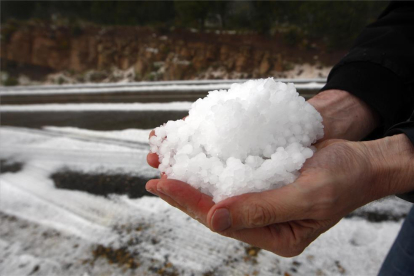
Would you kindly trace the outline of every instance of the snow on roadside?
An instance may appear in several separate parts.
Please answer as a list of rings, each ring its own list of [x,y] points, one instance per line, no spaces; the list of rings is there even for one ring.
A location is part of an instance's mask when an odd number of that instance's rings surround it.
[[[352,216],[369,217],[371,216],[374,221],[380,219],[381,221],[381,217],[387,217],[396,221],[400,220],[400,219],[405,217],[410,209],[414,205],[407,201],[398,198],[394,196],[390,196],[370,203],[357,209],[350,214]]]
[[[170,102],[168,103],[105,103],[73,104],[41,104],[19,105],[0,105],[0,112],[58,112],[69,111],[73,112],[92,111],[120,111],[124,112],[135,111],[178,111],[189,110],[193,102]]]
[[[24,128],[21,132],[18,128],[0,128],[0,158],[15,161],[22,162],[46,169],[51,172],[64,168],[69,168],[80,171],[107,171],[112,172],[117,171],[149,177],[154,177],[158,175],[158,171],[148,166],[146,160],[146,154],[149,152],[145,149],[137,149],[116,145],[106,144],[93,141],[88,142],[62,137],[53,137],[46,135],[42,135],[40,132],[34,133],[27,132]]]
[[[222,84],[243,83],[249,79],[198,79],[196,80],[182,80],[160,81],[148,81],[130,82],[126,82],[118,83],[120,82],[100,83],[87,83],[65,84],[58,85],[54,84],[35,85],[5,86],[0,86],[0,91],[4,92],[11,91],[34,90],[44,90],[63,89],[86,88],[97,88],[120,87],[140,87],[163,86],[167,86],[174,85],[178,87],[185,85],[199,85]],[[292,78],[277,78],[278,81],[287,82],[297,83],[299,84],[315,82],[316,83],[325,83],[327,78],[315,78],[312,74],[310,77]],[[301,66],[297,66],[297,70],[302,70]]]
[[[136,142],[147,143],[151,129],[126,129],[118,131],[98,131],[94,130],[82,129],[74,127],[62,127],[46,126],[42,128],[44,129],[59,132],[59,133],[78,134],[86,135],[99,138],[106,138],[117,139]]]
[[[52,89],[42,90],[29,90],[31,89],[14,91],[13,90],[5,91],[0,90],[0,96],[13,95],[44,95],[57,94],[61,95],[66,94],[83,94],[106,93],[119,93],[156,92],[160,91],[165,92],[190,91],[188,92],[203,91],[209,91],[223,89],[228,89],[230,86],[230,84],[214,84],[192,85],[173,85],[164,86],[166,85],[155,86],[136,86],[106,87],[89,88],[81,87],[67,88],[69,87]],[[317,84],[316,87],[322,87],[324,84]]]
[[[224,89],[229,89],[233,83],[242,83],[249,79],[232,79],[210,80],[206,79],[204,80],[165,81],[144,82],[108,83],[89,83],[62,85],[50,85],[16,86],[8,87],[0,86],[0,95],[30,95],[53,94],[105,93],[127,93],[131,92],[135,93],[144,92],[146,93],[162,91],[178,92],[176,91],[187,92],[208,91]],[[311,75],[307,75],[310,77],[304,77],[300,79],[294,78],[276,78],[277,81],[296,83],[297,88],[306,89],[317,89],[322,88],[327,78],[316,78]],[[300,66],[294,70],[303,71]]]
[[[43,129],[65,134],[79,134],[89,136],[87,137],[106,138],[145,143],[148,143],[148,139],[151,129],[128,129],[117,131],[101,131],[84,129],[73,127],[63,127],[45,126]],[[356,210],[351,214],[360,215],[364,213],[379,213],[388,215],[397,219],[402,218],[408,211],[412,204],[406,201],[398,199],[392,196],[370,203]]]
[[[293,258],[283,258],[262,250],[253,249],[242,243],[211,232],[206,228],[156,197],[145,197],[134,199],[115,195],[105,198],[78,191],[56,189],[49,175],[64,166],[86,171],[122,169],[127,172],[150,175],[157,172],[148,167],[145,160],[146,151],[94,142],[79,141],[61,137],[52,137],[9,129],[0,129],[0,158],[19,160],[25,163],[23,170],[13,173],[3,173],[0,177],[0,260],[0,274],[28,274],[34,271],[33,275],[57,274],[62,275],[102,274],[145,275],[157,275],[159,271],[171,271],[181,275],[242,275],[246,274],[269,275],[366,275],[375,275],[403,221],[387,221],[372,223],[360,218],[344,219],[309,246],[300,256]],[[98,245],[110,252],[133,258],[140,265],[129,270],[127,264],[110,262],[110,256],[96,254]],[[91,132],[95,135],[123,139],[134,132],[117,133]],[[388,199],[375,204],[378,211],[382,203],[388,209],[396,199]],[[66,131],[84,132],[78,129],[66,129]],[[126,248],[127,254],[117,249]],[[403,208],[398,207],[396,212],[402,212]]]

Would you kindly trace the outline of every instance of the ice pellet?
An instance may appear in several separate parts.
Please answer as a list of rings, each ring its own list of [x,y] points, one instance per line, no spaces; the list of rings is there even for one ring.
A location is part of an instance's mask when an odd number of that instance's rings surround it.
[[[214,201],[217,202],[229,197],[251,192],[258,192],[270,189],[274,189],[293,182],[297,177],[304,162],[314,154],[311,144],[323,137],[322,117],[313,106],[300,97],[292,83],[287,84],[269,79],[248,80],[242,84],[233,84],[229,90],[211,91],[208,96],[193,103],[188,116],[185,120],[171,121],[155,129],[156,138],[150,138],[151,152],[158,154],[160,163],[159,170],[166,174],[168,178],[181,180],[212,196]]]

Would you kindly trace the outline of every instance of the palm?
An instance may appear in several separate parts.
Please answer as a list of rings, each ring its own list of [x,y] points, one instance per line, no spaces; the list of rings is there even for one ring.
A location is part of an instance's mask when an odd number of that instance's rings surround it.
[[[359,170],[365,165],[354,162],[355,156],[359,154],[358,150],[351,147],[345,142],[338,140],[319,145],[316,154],[304,164],[299,178],[293,183],[276,190],[246,194],[230,198],[216,204],[212,200],[212,198],[202,193],[185,183],[177,180],[169,180],[164,177],[160,180],[152,180],[147,183],[147,189],[157,194],[170,204],[180,209],[213,230],[217,228],[212,217],[216,210],[223,207],[237,209],[241,212],[248,213],[249,224],[246,228],[245,218],[231,217],[235,226],[228,230],[220,232],[220,234],[237,239],[250,244],[284,256],[293,256],[299,254],[315,239],[322,233],[334,225],[345,215],[358,206],[346,204],[338,204],[345,207],[339,209],[331,208],[341,201],[346,203],[347,199],[356,195],[345,192],[355,184],[359,177],[363,177],[357,173],[355,179],[349,179],[347,172]],[[149,164],[158,167],[157,156],[151,154],[147,157]],[[338,186],[338,180],[346,179],[346,182],[342,181],[344,186]],[[364,204],[365,199],[361,199],[347,202],[360,202]],[[268,209],[272,209],[274,213],[269,214]]]

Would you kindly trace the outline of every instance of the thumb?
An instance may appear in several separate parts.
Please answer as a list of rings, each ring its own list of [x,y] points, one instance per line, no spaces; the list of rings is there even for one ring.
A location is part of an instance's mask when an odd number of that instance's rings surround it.
[[[241,229],[262,227],[273,224],[285,222],[293,220],[301,220],[306,218],[307,212],[310,208],[310,202],[306,197],[306,193],[296,182],[285,186],[281,188],[257,193],[251,193],[233,197],[218,203],[211,208],[207,217],[209,227],[214,231],[220,232],[226,230],[237,230]]]

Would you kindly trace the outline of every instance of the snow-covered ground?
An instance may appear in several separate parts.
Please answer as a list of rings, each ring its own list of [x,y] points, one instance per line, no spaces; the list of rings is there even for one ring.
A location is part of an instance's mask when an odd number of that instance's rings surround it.
[[[120,111],[124,112],[133,111],[178,111],[189,110],[193,102],[169,102],[167,103],[103,103],[59,104],[45,104],[13,105],[4,105],[0,106],[0,112],[46,112],[53,111],[57,112],[74,111]]]
[[[134,85],[116,85],[118,86],[104,84],[98,85],[86,85],[82,86],[76,85],[55,86],[47,87],[28,87],[21,86],[15,87],[1,87],[0,92],[0,96],[17,95],[52,95],[56,94],[60,95],[67,94],[85,94],[108,93],[136,93],[167,92],[176,93],[177,91],[184,92],[198,92],[218,90],[228,90],[234,82],[221,82],[213,81],[212,83],[208,83],[195,84],[191,82],[188,84],[184,82],[166,82],[166,84],[158,81],[158,85],[151,84],[145,85],[137,83]],[[297,90],[317,90],[322,88],[326,84],[319,79],[308,79],[308,83],[303,81],[297,82],[292,80]],[[276,79],[279,81],[290,82],[290,79]],[[239,80],[240,83],[247,80]]]
[[[136,142],[148,144],[148,140],[151,129],[146,130],[138,129],[127,129],[119,131],[115,130],[116,131],[97,131],[93,130],[81,129],[73,127],[61,127],[45,126],[43,129],[57,132],[67,134],[74,134],[85,135],[89,137],[104,138],[123,140],[132,142]]]
[[[50,175],[64,168],[74,171],[107,173],[118,172],[150,178],[157,176],[157,171],[146,164],[147,147],[145,143],[150,130],[94,131],[71,128],[48,127],[43,130],[36,130],[1,127],[0,132],[0,159],[23,164],[22,170],[14,172],[1,172],[0,181],[0,275],[229,275],[375,275],[383,259],[400,228],[402,220],[390,220],[371,222],[360,216],[365,212],[386,213],[397,218],[404,216],[411,205],[395,198],[388,198],[365,207],[357,211],[355,217],[344,219],[308,247],[299,257],[283,258],[262,250],[258,250],[240,242],[217,235],[157,198],[148,196],[132,199],[124,195],[98,196],[75,190],[57,189]]]
[[[91,89],[95,88],[136,87],[158,87],[162,86],[185,87],[192,87],[197,86],[202,87],[206,85],[230,85],[233,83],[243,83],[249,79],[205,79],[203,80],[183,80],[161,81],[147,81],[133,82],[89,83],[66,84],[56,85],[51,84],[45,85],[32,85],[10,86],[0,86],[0,91],[11,91],[34,90],[48,90],[82,88],[87,88]],[[300,78],[277,78],[278,81],[285,82],[291,82],[297,84],[320,83],[325,83],[327,78],[316,78],[311,75],[309,76],[304,76]]]

